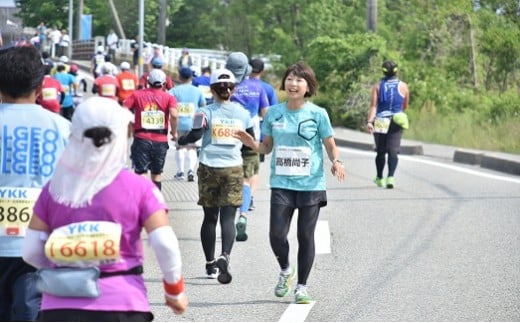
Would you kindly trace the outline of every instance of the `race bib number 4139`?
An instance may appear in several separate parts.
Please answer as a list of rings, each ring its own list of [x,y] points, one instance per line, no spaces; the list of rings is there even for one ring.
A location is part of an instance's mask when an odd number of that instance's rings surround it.
[[[3,187],[0,190],[0,236],[24,236],[32,214],[34,204],[41,192],[41,188],[27,188]]]

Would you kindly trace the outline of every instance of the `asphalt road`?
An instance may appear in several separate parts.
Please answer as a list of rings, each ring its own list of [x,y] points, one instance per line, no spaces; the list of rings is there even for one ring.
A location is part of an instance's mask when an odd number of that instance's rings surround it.
[[[269,191],[267,177],[269,173],[268,164],[262,163],[260,188],[255,196],[256,211],[251,212],[249,223],[249,241],[235,243],[231,259],[233,282],[228,285],[220,285],[217,281],[204,278],[204,260],[199,235],[203,211],[196,204],[196,183],[173,180],[175,162],[170,149],[163,189],[171,209],[169,218],[180,241],[188,294],[192,304],[183,316],[175,316],[163,305],[161,277],[151,250],[147,251],[145,272],[150,298],[157,321],[450,321],[520,321],[520,220],[518,212],[520,204],[520,180],[493,173],[452,164],[432,162],[421,157],[402,156],[396,175],[396,188],[392,190],[376,187],[371,181],[373,174],[373,153],[342,148],[342,158],[346,161],[348,177],[344,183],[338,183],[331,175],[328,179],[328,206],[322,209],[316,237],[318,253],[308,283],[310,292],[316,303],[309,305],[294,305],[292,295],[282,299],[276,298],[273,293],[279,271],[268,241]],[[294,224],[290,234],[292,264],[296,264],[297,245]],[[217,252],[221,249],[218,237]]]
[[[170,148],[164,174],[163,191],[169,205],[171,223],[179,239],[190,306],[186,313],[180,316],[175,315],[164,305],[161,275],[152,251],[146,246],[145,275],[149,295],[156,321],[267,321],[520,321],[520,177],[426,156],[401,156],[396,174],[396,188],[391,190],[376,187],[372,182],[375,170],[373,152],[342,148],[341,155],[349,175],[343,184],[328,176],[328,206],[322,209],[316,234],[317,254],[308,282],[308,289],[315,302],[309,305],[294,305],[292,295],[279,299],[273,293],[279,270],[268,241],[269,195],[268,178],[270,156],[261,166],[261,183],[255,198],[256,210],[250,213],[248,228],[249,238],[247,242],[236,242],[231,256],[232,284],[224,285],[205,277],[204,260],[199,234],[203,211],[197,204],[197,184],[172,179],[175,172],[174,150]],[[294,224],[290,233],[292,263],[296,265],[297,244]],[[216,252],[220,251],[219,233]]]

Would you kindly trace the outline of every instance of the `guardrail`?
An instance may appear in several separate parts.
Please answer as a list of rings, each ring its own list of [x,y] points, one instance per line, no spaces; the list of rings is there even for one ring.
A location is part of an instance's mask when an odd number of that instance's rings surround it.
[[[225,67],[226,59],[229,53],[228,51],[224,51],[203,49],[189,49],[190,54],[195,72],[200,74],[201,69],[208,66],[213,70]],[[147,42],[145,42],[142,57],[146,63],[148,57],[152,56],[153,47],[158,46],[163,54],[165,64],[164,68],[176,72],[178,68],[177,63],[182,53],[182,48],[172,48]],[[73,50],[72,59],[81,60],[90,60],[94,54],[97,46],[101,46],[105,47],[105,52],[109,52],[104,44],[105,42],[103,37],[97,37],[89,40],[73,41]],[[116,51],[116,63],[123,61],[133,62],[133,52],[131,48],[133,40],[125,39],[121,39],[118,43],[118,47]]]

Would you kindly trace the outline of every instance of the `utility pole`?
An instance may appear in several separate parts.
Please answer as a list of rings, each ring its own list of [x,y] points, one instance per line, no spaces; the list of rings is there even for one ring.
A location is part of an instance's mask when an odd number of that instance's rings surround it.
[[[167,0],[160,0],[160,7],[158,23],[158,34],[157,32],[158,37],[157,42],[162,45],[166,44],[165,43],[165,29],[166,25],[167,7]]]
[[[76,24],[75,36],[74,40],[78,40],[81,39],[82,31],[81,24],[82,26],[82,19],[84,7],[84,0],[78,0]]]
[[[73,0],[69,0],[69,4],[68,25],[69,45],[67,48],[67,57],[72,60],[73,34]]]
[[[367,32],[376,32],[377,28],[377,0],[367,0],[366,5],[367,3]]]
[[[120,38],[125,39],[126,39],[126,36],[122,27],[118,14],[117,10],[113,2],[113,0],[109,0],[108,2],[111,10],[112,15],[116,24]]]
[[[477,51],[476,48],[475,34],[472,23],[471,18],[469,14],[467,14],[467,18],[470,30],[471,55],[471,67],[472,71],[473,83],[475,89],[479,87],[477,71],[476,54]]]
[[[138,13],[139,17],[138,38],[138,45],[139,55],[138,60],[139,78],[143,73],[143,53],[144,31],[144,0],[139,0],[139,8]]]

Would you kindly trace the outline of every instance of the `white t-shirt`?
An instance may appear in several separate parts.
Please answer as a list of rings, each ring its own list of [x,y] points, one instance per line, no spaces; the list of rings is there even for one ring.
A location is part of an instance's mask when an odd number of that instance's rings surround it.
[[[63,47],[68,47],[70,42],[70,39],[68,34],[63,34],[60,41],[59,45]]]
[[[118,38],[117,34],[113,33],[112,33],[107,36],[107,45],[108,45],[110,49],[117,49]]]
[[[53,30],[50,34],[50,36],[52,43],[56,44],[59,43],[62,35],[60,31],[56,29],[57,30]]]

